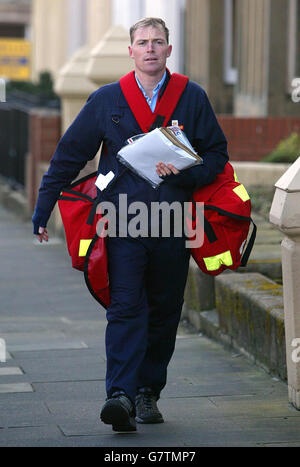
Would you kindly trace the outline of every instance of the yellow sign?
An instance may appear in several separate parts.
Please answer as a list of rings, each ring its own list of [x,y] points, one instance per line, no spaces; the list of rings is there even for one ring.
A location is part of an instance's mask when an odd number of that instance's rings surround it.
[[[30,66],[31,46],[30,42],[22,39],[18,39],[0,38],[0,77],[9,79],[14,80],[18,80],[23,81],[30,80]]]

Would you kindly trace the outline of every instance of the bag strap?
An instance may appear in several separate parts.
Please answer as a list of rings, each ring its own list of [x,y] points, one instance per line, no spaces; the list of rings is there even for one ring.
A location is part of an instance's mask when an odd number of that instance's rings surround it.
[[[136,81],[135,72],[133,71],[122,77],[119,82],[121,89],[128,104],[137,122],[144,133],[148,132],[154,127],[161,127],[167,125],[185,89],[189,80],[189,78],[181,74],[173,73],[161,98],[157,103],[156,108],[153,114],[145,98]]]
[[[97,171],[95,171],[91,173],[77,180],[76,180],[70,184],[68,188],[72,189],[73,188],[94,177],[97,176]]]
[[[257,228],[256,224],[253,221],[251,217],[251,222],[253,226],[252,234],[251,235],[246,248],[241,259],[241,267],[245,267],[246,266],[254,244],[256,238]]]
[[[80,192],[72,189],[66,188],[62,190],[62,193],[66,193],[68,194],[77,196],[76,200],[77,199],[79,199],[79,198],[93,203],[94,201],[94,199],[88,195],[85,194]],[[62,196],[60,196],[59,199],[62,199]]]
[[[89,291],[95,300],[102,306],[106,309],[107,307],[104,302],[100,299],[94,290],[89,279],[88,269],[90,257],[97,241],[98,241],[99,237],[97,233],[96,233],[93,238],[86,255],[84,265],[84,277],[86,285]]]
[[[223,209],[216,206],[212,205],[205,204],[204,209],[205,210],[213,210],[217,212],[221,215],[230,217],[234,219],[243,221],[247,221],[251,222],[252,221],[251,217],[239,215]]]

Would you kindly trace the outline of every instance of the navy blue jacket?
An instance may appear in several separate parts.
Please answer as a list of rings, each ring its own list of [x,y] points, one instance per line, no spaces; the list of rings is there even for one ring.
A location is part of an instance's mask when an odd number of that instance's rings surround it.
[[[198,165],[185,170],[179,174],[167,176],[159,188],[153,189],[150,184],[127,169],[122,176],[125,167],[116,159],[117,153],[124,145],[127,139],[142,132],[131,111],[121,90],[119,82],[106,85],[92,93],[80,113],[60,140],[49,167],[41,182],[38,199],[33,217],[34,233],[38,234],[38,226],[45,227],[62,189],[71,183],[89,160],[93,159],[103,143],[98,172],[105,175],[112,170],[117,176],[121,175],[118,180],[106,194],[104,198],[117,204],[119,193],[126,193],[128,197],[128,203],[135,201],[142,201],[146,203],[153,201],[178,201],[182,202],[190,200],[192,194],[196,189],[213,181],[218,173],[222,172],[228,159],[227,146],[227,141],[218,123],[205,91],[197,84],[190,81],[187,86],[170,120],[169,125],[175,120],[184,127],[184,132],[197,152],[204,160],[203,165]]]

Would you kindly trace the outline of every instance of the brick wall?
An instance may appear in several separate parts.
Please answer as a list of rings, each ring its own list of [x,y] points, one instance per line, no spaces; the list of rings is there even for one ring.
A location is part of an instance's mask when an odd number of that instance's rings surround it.
[[[29,153],[27,158],[26,177],[26,188],[29,206],[32,210],[35,204],[40,183],[39,165],[43,163],[48,163],[52,157],[61,135],[61,117],[59,111],[48,109],[35,109],[30,112],[29,129]]]
[[[220,125],[223,130],[228,141],[228,148],[231,160],[240,161],[259,161],[265,156],[272,152],[279,142],[294,132],[300,133],[300,118],[285,117],[279,118],[272,117],[260,118],[242,118],[224,115],[218,115],[217,117]]]

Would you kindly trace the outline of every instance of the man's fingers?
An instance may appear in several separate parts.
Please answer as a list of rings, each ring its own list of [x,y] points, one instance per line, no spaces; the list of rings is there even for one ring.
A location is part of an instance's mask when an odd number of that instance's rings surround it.
[[[168,164],[168,167],[171,169],[172,173],[176,175],[180,173],[178,169],[174,166],[172,164]]]
[[[171,174],[171,170],[164,164],[163,163],[159,163],[157,166],[157,173],[161,176],[169,175]]]
[[[41,244],[43,240],[44,241],[48,242],[48,240],[49,238],[47,229],[43,228],[44,227],[39,227],[39,230],[38,239]]]
[[[156,165],[156,171],[159,176],[162,176],[171,175],[172,173],[176,175],[180,173],[179,172],[172,164],[169,164],[167,165],[161,162]]]

